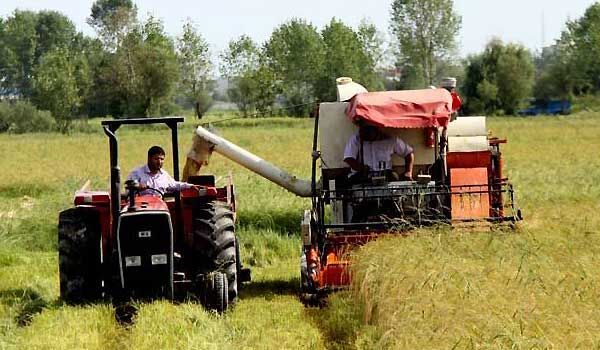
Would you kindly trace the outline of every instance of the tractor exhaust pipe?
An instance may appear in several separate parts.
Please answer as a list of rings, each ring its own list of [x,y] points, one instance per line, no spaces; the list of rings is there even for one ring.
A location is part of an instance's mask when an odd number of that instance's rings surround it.
[[[312,197],[311,181],[300,179],[292,175],[261,158],[230,142],[221,137],[214,134],[200,126],[196,130],[196,135],[213,146],[213,150],[248,169],[286,189],[291,192],[301,197]]]

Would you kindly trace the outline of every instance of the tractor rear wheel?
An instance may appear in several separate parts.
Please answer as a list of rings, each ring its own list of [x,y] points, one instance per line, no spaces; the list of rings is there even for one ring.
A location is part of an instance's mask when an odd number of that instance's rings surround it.
[[[98,212],[94,208],[80,207],[66,210],[60,213],[59,217],[58,232],[59,268],[60,276],[60,293],[61,299],[70,304],[79,304],[93,301],[101,298],[101,273],[100,269],[101,239],[100,225]]]
[[[237,301],[238,291],[238,256],[236,253],[236,241],[234,219],[234,215],[230,208],[225,202],[214,201],[202,205],[194,211],[194,249],[198,257],[200,257],[198,273],[203,274],[214,272],[221,272],[226,276],[227,282],[227,287],[228,301],[233,304]]]

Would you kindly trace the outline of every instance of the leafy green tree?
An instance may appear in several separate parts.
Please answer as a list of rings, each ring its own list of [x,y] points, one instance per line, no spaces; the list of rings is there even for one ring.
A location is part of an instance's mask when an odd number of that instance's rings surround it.
[[[536,74],[534,89],[534,94],[536,99],[547,100],[554,98],[569,99],[576,88],[577,84],[576,75],[573,71],[574,67],[571,67],[572,57],[569,50],[564,50],[564,48],[559,42],[558,44],[544,48],[539,56],[535,58]]]
[[[160,115],[171,108],[174,87],[179,79],[179,68],[173,41],[165,34],[162,22],[150,17],[146,22],[135,26],[126,34],[114,52],[108,52],[101,61],[94,80],[94,95],[95,107],[99,113],[106,112],[116,117],[141,117],[153,115]]]
[[[59,129],[62,133],[68,133],[71,123],[82,101],[78,85],[76,72],[77,68],[71,54],[66,49],[58,48],[45,54],[41,60],[35,71],[35,77],[33,80],[34,100],[38,108],[50,111],[56,122]]]
[[[581,18],[567,22],[566,28],[555,45],[545,48],[541,55],[536,59],[537,67],[537,76],[535,90],[536,97],[541,99],[556,98],[568,98],[572,95],[576,95],[600,91],[600,62],[598,58],[600,54],[600,3],[596,2],[589,7]]]
[[[383,44],[384,40],[381,33],[379,32],[374,24],[364,20],[359,24],[357,33],[364,53],[364,62],[360,63],[362,73],[361,82],[369,91],[378,91],[384,88],[383,82],[379,70],[383,55]]]
[[[382,46],[384,41],[383,34],[378,31],[376,26],[372,23],[362,19],[359,25],[357,33],[366,55],[368,57],[373,61],[373,66],[377,66],[380,62],[382,58],[383,54],[383,48]]]
[[[252,90],[252,95],[253,104],[258,113],[262,115],[271,115],[273,110],[273,105],[277,97],[281,91],[277,79],[277,75],[267,63],[266,53],[262,52],[259,56],[259,63],[257,69],[250,72],[248,78],[256,84],[256,88]]]
[[[95,45],[91,47],[96,55],[88,61],[93,62],[93,85],[86,108],[91,116],[105,116],[109,114],[113,116],[120,117],[132,113],[139,115],[139,108],[131,107],[138,104],[135,98],[135,84],[134,80],[136,71],[134,67],[135,62],[132,47],[139,47],[136,43],[141,40],[139,36],[135,36],[132,32],[140,32],[137,20],[137,8],[131,0],[98,0],[93,3],[90,16],[87,20],[88,24],[95,29],[102,43],[101,51]]]
[[[98,0],[93,3],[90,16],[87,20],[88,24],[95,29],[104,42],[105,47],[113,52],[129,32],[130,32],[137,22],[137,8],[131,0]]]
[[[598,58],[600,57],[600,3],[596,2],[587,9],[581,19],[567,23],[567,32],[561,44],[566,45],[570,45],[572,56],[571,63],[573,66],[576,79],[580,80],[578,85],[581,90],[588,88],[593,91],[600,91],[600,63]]]
[[[275,29],[265,47],[265,60],[277,78],[278,88],[282,93],[285,106],[292,115],[299,116],[306,115],[312,108],[311,104],[316,98],[316,87],[321,77],[325,56],[325,44],[314,26],[301,19],[292,19]]]
[[[173,42],[165,33],[162,22],[151,16],[145,23],[129,34],[123,47],[119,48],[121,59],[125,64],[126,74],[122,78],[131,80],[121,82],[127,91],[128,101],[128,112],[134,115],[160,115],[162,106],[167,104],[170,99],[179,76],[179,69]]]
[[[334,18],[321,32],[325,48],[325,56],[321,78],[315,88],[318,98],[323,101],[335,101],[336,95],[335,79],[344,76],[351,77],[356,81],[362,84],[369,90],[379,90],[383,87],[377,69],[377,63],[381,54],[381,45],[374,26],[363,23],[357,32],[342,22]]]
[[[87,71],[82,71],[81,74],[85,73],[85,84],[79,85],[86,88],[81,89],[82,96],[84,101],[81,107],[82,109],[80,114],[92,117],[101,116],[108,114],[103,105],[106,102],[101,100],[98,97],[105,93],[97,83],[100,74],[109,54],[105,51],[102,42],[98,39],[85,36],[79,32],[75,37],[73,42],[71,52],[77,53],[77,60],[84,62],[88,67]],[[110,86],[108,89],[113,90]]]
[[[12,81],[14,76],[16,75],[15,68],[17,65],[16,60],[17,60],[16,56],[13,51],[8,45],[7,34],[6,22],[0,17],[0,95],[7,94],[9,93],[8,89],[10,89],[12,85]]]
[[[220,56],[222,62],[220,69],[222,74],[227,77],[235,77],[243,75],[247,71],[256,69],[258,67],[260,50],[257,44],[247,35],[243,35],[235,40],[231,40],[228,44],[228,46]]]
[[[366,59],[362,44],[357,34],[353,29],[342,22],[333,18],[327,26],[323,29],[321,33],[325,47],[325,58],[323,62],[323,70],[321,78],[315,87],[318,98],[323,101],[336,101],[336,94],[335,79],[339,77],[351,77],[358,82],[363,83],[361,65]]]
[[[230,41],[227,48],[221,55],[220,73],[227,78],[229,86],[227,93],[230,100],[235,103],[244,116],[248,116],[252,112],[257,111],[259,115],[264,115],[272,113],[272,108],[275,101],[276,97],[280,92],[276,74],[268,63],[268,59],[263,48],[263,51],[247,35],[242,35],[238,39]]]
[[[76,35],[75,26],[67,17],[55,11],[45,11],[37,12],[16,10],[13,14],[3,21],[0,30],[0,73],[2,77],[0,84],[2,88],[16,91],[21,95],[27,98],[31,96],[31,84],[33,71],[43,55],[56,48],[64,48],[71,49]]]
[[[58,48],[64,48],[69,55],[69,60],[76,67],[74,71],[78,93],[82,100],[81,108],[91,88],[92,79],[89,59],[93,59],[94,52],[91,47],[98,41],[83,36],[83,34],[77,32],[75,27],[71,20],[59,12],[53,11],[41,11],[37,13],[37,21],[36,30],[37,36],[36,57],[43,57],[44,54]],[[75,115],[81,115],[84,111],[79,109]]]
[[[416,82],[432,85],[437,81],[436,68],[438,62],[446,60],[453,54],[456,48],[456,37],[461,27],[461,17],[453,11],[453,0],[394,0],[392,3],[390,29],[397,45],[398,61],[401,66],[408,66]]]
[[[3,79],[1,83],[5,88],[12,89],[16,89],[22,96],[30,96],[31,92],[31,77],[36,61],[35,55],[37,42],[35,28],[37,20],[37,16],[32,11],[22,11],[16,10],[4,23],[4,33],[1,44],[4,52],[1,59],[3,65]]]
[[[533,60],[529,51],[521,45],[515,44],[505,44],[495,38],[486,47],[485,51],[481,54],[469,57],[465,80],[461,90],[466,100],[465,108],[468,113],[477,113],[514,114],[523,103],[525,99],[531,96],[534,76]]]
[[[35,57],[38,59],[51,50],[58,47],[72,49],[77,35],[76,29],[72,21],[64,15],[56,11],[40,11],[37,14],[36,28],[35,26],[37,44],[36,45]]]
[[[194,104],[198,118],[201,118],[204,113],[209,109],[213,101],[210,93],[212,89],[212,83],[211,74],[213,67],[210,58],[209,45],[197,31],[191,22],[187,22],[184,26],[182,36],[178,39],[177,46],[177,51],[181,77],[180,84],[180,88],[184,93],[188,100]]]
[[[228,46],[220,56],[221,60],[220,70],[222,75],[227,78],[229,85],[227,93],[232,102],[234,102],[243,115],[246,116],[255,109],[255,103],[253,95],[255,90],[259,88],[254,76],[259,67],[259,62],[260,50],[250,37],[243,35],[237,39],[229,41]]]

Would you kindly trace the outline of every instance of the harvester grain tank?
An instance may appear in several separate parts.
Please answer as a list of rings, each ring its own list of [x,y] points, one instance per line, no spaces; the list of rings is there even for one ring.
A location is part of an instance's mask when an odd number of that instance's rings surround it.
[[[364,88],[348,79],[340,79],[338,83],[338,101],[321,103],[315,122],[312,158],[312,179],[301,180],[209,131],[202,127],[197,127],[194,148],[211,149],[300,196],[312,198],[312,207],[304,211],[301,222],[303,249],[301,261],[302,299],[309,303],[317,301],[328,292],[350,284],[347,255],[349,249],[391,232],[403,232],[415,227],[442,224],[460,225],[479,223],[514,223],[521,220],[520,211],[515,207],[513,187],[503,175],[500,145],[507,141],[488,136],[484,117],[458,117],[454,122],[453,97],[446,89],[435,89],[368,93]],[[366,180],[356,184],[347,180],[350,170],[344,160],[344,148],[349,138],[358,131],[357,122],[378,127],[386,135],[400,138],[412,146],[415,157],[414,171],[417,180],[391,181],[379,171],[372,171]],[[399,174],[404,174],[404,158],[392,157],[392,168]]]

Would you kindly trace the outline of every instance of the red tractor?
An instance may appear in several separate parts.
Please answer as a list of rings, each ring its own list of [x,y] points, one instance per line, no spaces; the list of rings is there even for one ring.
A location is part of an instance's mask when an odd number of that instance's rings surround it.
[[[165,124],[171,129],[174,173],[174,180],[179,180],[177,125],[184,118],[172,117],[102,121],[102,125],[110,143],[110,192],[82,190],[75,194],[73,207],[60,213],[58,228],[60,285],[60,297],[67,303],[86,303],[105,298],[119,303],[132,299],[165,298],[171,300],[192,298],[200,301],[209,309],[221,312],[236,301],[241,283],[250,280],[250,270],[242,268],[238,240],[235,234],[235,197],[233,184],[216,188],[214,176],[193,176],[187,181],[198,186],[171,194],[155,193],[148,195],[139,195],[139,184],[135,181],[125,182],[126,193],[121,193],[121,174],[118,162],[118,142],[116,133],[120,126],[127,124]]]

